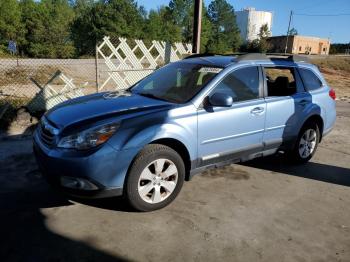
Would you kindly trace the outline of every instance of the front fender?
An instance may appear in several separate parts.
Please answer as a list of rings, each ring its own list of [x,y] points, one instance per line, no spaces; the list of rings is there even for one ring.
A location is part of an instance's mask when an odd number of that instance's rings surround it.
[[[185,145],[189,153],[191,160],[196,159],[197,151],[197,136],[190,131],[174,123],[166,124],[151,126],[142,130],[130,138],[124,146],[122,150],[126,150],[137,147],[142,147],[157,140],[166,138],[178,140],[180,142]]]
[[[197,158],[197,112],[192,103],[184,106],[174,108],[170,110],[163,110],[158,112],[154,112],[140,116],[126,119],[121,123],[121,127],[109,141],[109,142],[117,151],[128,150],[134,148],[141,148],[148,144],[160,139],[174,139],[182,143],[186,147],[192,161]]]

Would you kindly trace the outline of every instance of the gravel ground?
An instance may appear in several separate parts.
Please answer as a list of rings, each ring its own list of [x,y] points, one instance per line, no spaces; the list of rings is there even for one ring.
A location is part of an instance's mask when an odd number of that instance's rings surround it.
[[[177,200],[165,209],[149,213],[132,212],[120,198],[95,201],[85,201],[69,200],[49,188],[38,173],[31,149],[31,137],[22,135],[2,136],[0,140],[0,209],[1,221],[0,234],[3,240],[0,249],[1,261],[116,261],[120,260],[137,261],[318,261],[350,261],[350,104],[346,102],[337,102],[338,117],[335,129],[321,143],[315,156],[310,163],[299,166],[287,165],[282,157],[276,156],[205,172],[193,178],[191,182],[186,183]]]

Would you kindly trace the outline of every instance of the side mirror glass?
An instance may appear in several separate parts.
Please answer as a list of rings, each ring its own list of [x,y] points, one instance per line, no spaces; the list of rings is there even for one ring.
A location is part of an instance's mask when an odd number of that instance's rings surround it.
[[[223,107],[231,107],[233,103],[233,99],[232,96],[229,95],[224,93],[216,92],[218,93],[215,93],[209,97],[209,101],[210,105],[214,106]]]

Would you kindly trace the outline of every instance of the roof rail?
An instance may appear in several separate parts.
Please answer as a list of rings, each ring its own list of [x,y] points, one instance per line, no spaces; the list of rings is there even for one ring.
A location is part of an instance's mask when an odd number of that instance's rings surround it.
[[[308,62],[310,61],[308,57],[307,56],[299,55],[291,55],[286,59],[288,59],[295,62]]]
[[[301,55],[288,53],[266,53],[267,56],[271,59],[276,59],[280,58],[281,59],[286,59],[295,62],[309,62],[309,58],[305,55]]]
[[[246,54],[245,54],[237,56],[236,61],[240,61],[255,60],[268,60],[268,56],[267,58],[266,54],[260,53],[248,53]]]
[[[246,53],[248,54],[244,54],[237,57],[236,60],[237,61],[258,60],[276,60],[280,59],[281,60],[285,60],[295,62],[309,62],[309,58],[307,56],[291,54],[270,53],[269,53]]]
[[[196,54],[192,54],[183,58],[183,59],[187,59],[199,57],[206,57],[211,56],[215,56],[218,54],[210,53],[194,53]]]
[[[199,57],[220,56],[235,56],[234,61],[238,62],[242,61],[257,60],[285,60],[293,62],[304,62],[308,63],[309,62],[309,58],[307,56],[303,55],[288,54],[282,53],[243,53],[221,54],[207,53],[204,53],[200,54],[193,54],[188,56],[182,59],[187,59]]]
[[[187,59],[199,57],[203,57],[216,56],[238,56],[243,55],[248,53],[229,53],[225,54],[215,53],[195,53],[197,54],[192,54],[183,58],[183,59]]]

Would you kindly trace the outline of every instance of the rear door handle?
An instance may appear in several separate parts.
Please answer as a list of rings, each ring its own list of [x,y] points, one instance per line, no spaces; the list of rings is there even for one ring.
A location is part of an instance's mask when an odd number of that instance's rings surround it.
[[[264,112],[264,108],[262,107],[257,107],[253,109],[250,111],[250,113],[255,115],[260,114]]]

